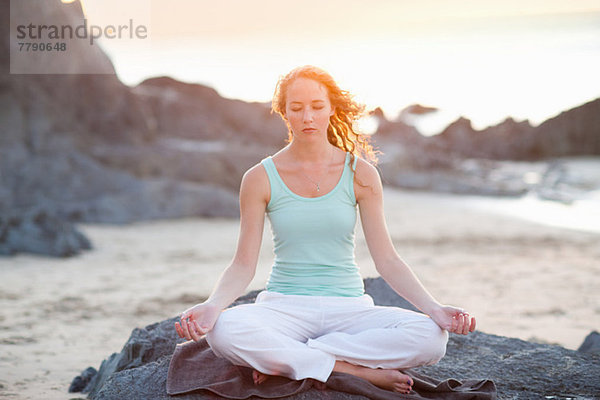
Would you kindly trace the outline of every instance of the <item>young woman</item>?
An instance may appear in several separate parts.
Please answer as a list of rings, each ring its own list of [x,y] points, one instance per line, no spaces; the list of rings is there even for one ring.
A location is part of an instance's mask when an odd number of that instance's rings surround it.
[[[260,384],[273,374],[299,380],[309,378],[325,383],[332,371],[344,372],[364,378],[381,388],[404,393],[410,392],[413,381],[399,370],[438,362],[445,354],[448,332],[466,334],[475,330],[476,320],[462,309],[440,304],[429,294],[394,248],[384,219],[382,182],[374,164],[377,159],[367,138],[354,131],[353,123],[364,112],[364,105],[357,104],[348,92],[340,89],[328,72],[313,66],[305,66],[294,69],[278,81],[271,109],[281,115],[289,130],[288,145],[248,170],[243,176],[240,191],[240,231],[236,254],[207,300],[184,311],[175,326],[179,336],[198,341],[204,335],[215,354],[236,364],[253,368],[254,384]],[[368,247],[378,272],[390,286],[425,314],[416,313],[396,307],[375,306],[371,297],[364,293],[363,282],[354,259],[354,234],[358,207]],[[273,233],[275,261],[265,290],[258,294],[255,303],[224,309],[242,294],[254,277],[263,233],[265,212],[270,221]]]

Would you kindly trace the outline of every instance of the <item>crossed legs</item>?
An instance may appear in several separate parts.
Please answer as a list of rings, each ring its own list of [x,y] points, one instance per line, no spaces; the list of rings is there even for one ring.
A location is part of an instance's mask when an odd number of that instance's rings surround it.
[[[272,299],[266,295],[258,303],[241,305],[223,311],[213,329],[207,335],[207,341],[217,356],[228,358],[232,363],[254,368],[255,383],[261,383],[270,375],[279,375],[298,380],[308,378],[325,383],[332,371],[349,373],[368,380],[379,387],[400,392],[409,392],[412,381],[398,370],[436,363],[444,355],[448,336],[429,317],[395,307],[373,306],[370,298],[327,298],[311,296],[288,296],[278,295]]]

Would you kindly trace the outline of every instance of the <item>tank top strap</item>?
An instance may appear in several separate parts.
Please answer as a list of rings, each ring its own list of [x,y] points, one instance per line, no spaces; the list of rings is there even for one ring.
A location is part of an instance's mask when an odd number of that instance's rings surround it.
[[[345,174],[345,179],[343,187],[343,192],[349,199],[352,204],[356,204],[356,199],[354,191],[354,170],[356,166],[358,159],[357,155],[351,164],[351,155],[348,151],[346,154],[345,166],[343,167],[346,169]]]
[[[284,189],[281,185],[276,168],[272,159],[271,156],[269,156],[261,160],[261,163],[264,167],[267,173],[270,185],[270,192],[271,204],[273,203],[284,194]]]

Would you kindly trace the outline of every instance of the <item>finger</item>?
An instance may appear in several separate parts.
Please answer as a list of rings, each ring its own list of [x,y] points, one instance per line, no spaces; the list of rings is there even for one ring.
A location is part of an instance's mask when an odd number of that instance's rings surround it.
[[[475,331],[476,327],[476,321],[475,317],[472,317],[471,321],[470,332],[471,332]]]
[[[202,325],[196,321],[194,321],[196,329],[196,330],[200,335],[204,335],[210,330],[203,325]]]
[[[199,332],[204,335],[205,334],[210,330],[207,325],[206,323],[202,322],[202,323],[195,321],[197,327]]]
[[[460,315],[460,314],[456,316],[456,321],[457,321],[454,333],[458,333],[462,332],[463,325],[464,323],[462,315]]]
[[[468,331],[470,327],[470,317],[467,312],[464,314],[463,315],[464,323],[463,328],[461,332],[461,334],[465,334],[464,335],[468,334]]]
[[[181,327],[179,323],[180,322],[175,322],[175,328],[177,333],[180,337],[184,337],[183,330],[182,332]]]
[[[453,316],[451,325],[450,332],[455,332],[458,324],[458,321],[456,316]]]
[[[194,321],[190,321],[190,322],[188,325],[189,330],[193,340],[197,342],[199,341],[202,335],[202,334],[199,333],[197,329],[197,323]]]
[[[469,331],[470,327],[470,319],[471,319],[467,312],[464,315],[464,325],[463,329],[462,334],[467,335]]]
[[[182,328],[186,339],[191,340],[192,338],[189,329],[188,322],[189,321],[184,319],[181,323],[182,324]]]
[[[180,322],[181,320],[182,322],[187,320],[187,319],[191,317],[191,315],[186,311],[185,311],[181,314],[180,318]]]

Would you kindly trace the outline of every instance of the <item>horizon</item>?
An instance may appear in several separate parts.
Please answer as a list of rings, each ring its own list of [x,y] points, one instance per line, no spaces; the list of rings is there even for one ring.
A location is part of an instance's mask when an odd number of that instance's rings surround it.
[[[185,0],[172,7],[160,0],[151,0],[151,7],[141,7],[149,1],[137,0],[123,14],[141,13],[150,20],[150,39],[145,42],[99,40],[100,44],[112,61],[119,78],[126,85],[133,86],[150,77],[167,76],[182,82],[203,84],[214,89],[223,97],[251,102],[270,102],[278,77],[299,65],[310,64],[326,69],[343,89],[348,90],[370,110],[380,107],[388,120],[395,120],[406,106],[416,104],[438,108],[439,112],[411,121],[426,137],[437,133],[461,116],[471,120],[474,129],[479,130],[500,123],[509,117],[518,122],[526,120],[534,126],[565,111],[600,97],[600,87],[594,84],[600,64],[600,5],[589,0],[567,5],[557,1],[488,2],[485,7],[473,1],[462,1],[455,7],[437,0],[431,0],[418,5],[380,0],[367,6],[351,0],[355,7],[340,7],[348,2],[334,0],[326,3],[314,13],[313,1],[294,10],[287,3],[275,8],[273,0],[262,0],[257,4],[238,3],[235,13],[227,12],[222,6]],[[88,18],[102,20],[102,13],[107,11],[106,1],[82,0]],[[315,29],[305,30],[305,21],[311,21]],[[294,18],[282,19],[293,12]],[[328,18],[334,12],[338,18]]]

